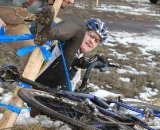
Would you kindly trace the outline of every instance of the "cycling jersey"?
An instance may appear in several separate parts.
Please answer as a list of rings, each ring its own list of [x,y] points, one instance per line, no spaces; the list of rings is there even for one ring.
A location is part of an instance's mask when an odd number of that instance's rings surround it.
[[[63,46],[62,45],[67,67],[70,73],[70,77],[72,80],[76,73],[73,73],[75,68],[73,67],[72,66],[73,59],[74,59],[76,55],[80,55],[77,53],[83,40],[86,30],[86,26],[84,20],[77,19],[73,18],[67,18],[69,19],[64,18],[64,21],[60,22],[56,27],[52,27],[51,34],[51,39],[53,40],[57,40],[61,41]],[[57,54],[57,57],[53,60],[54,57],[53,56],[49,62],[49,65],[46,67],[44,71],[42,69],[42,72],[35,81],[53,88],[58,88],[56,87],[61,86],[61,89],[68,90],[66,77],[65,76],[65,71],[63,65],[62,57],[61,54],[58,54],[61,52],[55,53],[53,51],[57,50],[57,46],[53,49],[52,53]]]

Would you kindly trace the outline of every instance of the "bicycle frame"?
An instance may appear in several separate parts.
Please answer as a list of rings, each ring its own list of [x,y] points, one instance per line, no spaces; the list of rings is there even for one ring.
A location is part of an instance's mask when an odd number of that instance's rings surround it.
[[[104,107],[104,102],[108,104],[113,103],[115,103],[117,105],[132,111],[136,112],[140,114],[145,114],[143,113],[145,112],[140,110],[127,105],[124,103],[122,103],[112,99],[106,100],[108,99],[103,99],[95,96],[91,94],[76,93],[72,92],[74,93],[66,92],[62,91],[62,93],[60,92],[63,96],[65,96],[70,99],[73,100],[78,101],[79,99],[77,100],[74,96],[81,98],[86,98],[93,102],[98,110],[104,114],[104,115],[108,115],[121,121],[130,123],[132,120],[129,121],[129,118],[125,118],[117,113],[114,112],[107,109],[108,107],[108,105],[105,105]],[[139,123],[140,126],[148,130],[154,130],[154,129],[148,126],[146,125],[148,124],[144,124],[144,121],[143,123]],[[160,117],[160,115],[156,114],[155,115],[156,117]],[[100,102],[101,100],[101,104]]]

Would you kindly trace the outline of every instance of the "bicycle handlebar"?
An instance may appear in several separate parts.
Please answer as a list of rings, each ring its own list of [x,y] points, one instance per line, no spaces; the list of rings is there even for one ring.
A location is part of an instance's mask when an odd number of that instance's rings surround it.
[[[34,88],[45,91],[49,92],[53,93],[52,92],[56,90],[49,87],[38,83],[30,80],[21,76],[18,71],[16,67],[17,66],[11,65],[7,65],[0,69],[0,82],[4,83],[5,82],[14,82],[21,81],[25,83],[30,84]],[[104,63],[97,58],[96,60],[89,65],[85,73],[85,75],[83,79],[82,83],[78,90],[75,92],[83,92],[87,83],[90,73],[93,68],[97,68],[100,69],[101,72],[107,71],[108,69],[108,67],[119,67],[118,65],[111,63],[108,62],[107,64],[105,63]]]
[[[90,73],[93,68],[97,68],[101,71],[99,72],[104,72],[108,70],[108,67],[113,67],[118,68],[119,66],[119,65],[112,63],[107,62],[107,63],[102,62],[98,57],[96,60],[89,65],[87,69],[83,78],[81,86],[75,91],[78,92],[83,92],[85,89],[85,87],[87,83]]]

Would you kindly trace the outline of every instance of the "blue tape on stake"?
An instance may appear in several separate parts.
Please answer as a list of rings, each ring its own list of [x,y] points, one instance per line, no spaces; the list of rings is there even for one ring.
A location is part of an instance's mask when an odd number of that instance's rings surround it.
[[[5,35],[0,35],[0,42],[12,42],[21,41],[34,39],[34,36],[31,34],[24,34],[22,35],[17,35],[13,36]],[[16,43],[15,42],[15,44],[16,44]]]
[[[52,54],[49,50],[50,47],[52,43],[52,41],[47,41],[45,46],[36,46],[38,45],[23,47],[24,48],[19,48],[17,52],[17,55],[20,56],[20,57],[25,55],[34,50],[35,48],[40,47],[41,50],[44,58],[44,61],[46,61],[50,59],[52,55]],[[5,42],[14,42],[18,41],[29,40],[34,39],[34,35],[30,34],[26,34],[13,36],[5,35],[5,27],[2,27],[0,30],[0,42],[4,43]],[[57,23],[53,23],[54,27],[56,24]]]
[[[0,106],[5,107],[9,110],[12,110],[10,111],[17,113],[18,115],[21,111],[21,108],[14,106],[10,104],[8,104],[0,103]]]
[[[20,57],[25,55],[32,51],[36,48],[38,47],[35,45],[33,46],[28,46],[21,48],[20,47],[16,53],[19,57],[20,55]]]
[[[23,82],[18,82],[18,84],[16,85],[20,86],[24,88],[28,88],[28,89],[32,88],[32,86],[27,84]]]
[[[51,58],[52,54],[48,49],[47,51],[47,48],[43,46],[40,46],[40,50],[41,49],[44,60],[45,61],[49,60]]]

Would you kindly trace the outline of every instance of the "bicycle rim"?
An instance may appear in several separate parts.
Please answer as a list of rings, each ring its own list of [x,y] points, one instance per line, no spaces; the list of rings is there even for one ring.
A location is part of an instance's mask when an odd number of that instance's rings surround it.
[[[125,103],[129,106],[140,110],[143,111],[144,111],[149,108],[150,109],[155,113],[153,114],[159,114],[160,112],[160,107],[146,103],[133,101],[124,101],[124,103]],[[140,119],[141,115],[141,114],[133,115],[130,114],[130,117],[134,120],[136,120],[134,121],[138,123],[135,125],[142,126],[140,127],[150,130],[154,130],[149,126],[148,125],[146,121],[144,121],[141,117]],[[146,116],[144,115],[142,113],[142,117]]]
[[[91,114],[85,114],[84,111],[82,113],[79,109],[78,111],[77,105],[79,102],[71,100],[68,98],[64,97],[61,95],[57,95],[48,93],[43,91],[31,89],[23,89],[25,88],[18,90],[18,95],[26,102],[30,105],[51,118],[59,120],[71,125],[72,128],[79,129],[77,128],[88,130],[103,130],[103,127],[99,127],[97,126],[101,126],[101,121],[98,120],[98,121],[92,118],[94,116]],[[131,130],[126,128],[128,128],[128,127],[122,124],[120,128],[119,125],[112,126],[104,125],[102,122],[102,126],[104,126],[104,130],[112,129],[113,130]],[[110,122],[111,124],[117,122],[110,119],[111,120],[106,120],[103,122]]]
[[[155,105],[152,105],[147,103],[132,101],[124,101],[124,103],[128,104],[130,106],[134,107],[138,109],[143,109],[143,110],[147,108],[149,108],[153,110],[155,112],[160,113],[160,107],[159,107]]]
[[[68,116],[63,113],[58,110],[58,109],[59,105],[55,104],[57,105],[57,111],[55,107],[54,111],[53,108],[51,108],[53,109],[49,108],[54,106],[47,106],[44,102],[44,104],[41,102],[39,101],[42,100],[47,99],[48,100],[52,99],[53,101],[54,97],[54,96],[46,92],[32,89],[27,89],[23,88],[18,91],[18,96],[23,100],[33,107],[35,107],[35,108],[49,117],[53,119],[56,119],[64,122],[72,126],[72,127],[74,126],[84,130],[101,130],[97,128],[95,128],[84,123],[80,121],[74,119]],[[68,101],[68,106],[70,103],[68,99]],[[66,107],[69,109],[72,109],[68,107]],[[59,109],[63,109],[64,108],[59,108]],[[72,106],[74,105],[73,103]],[[74,113],[69,113],[72,114]],[[55,101],[54,103],[56,103]]]

